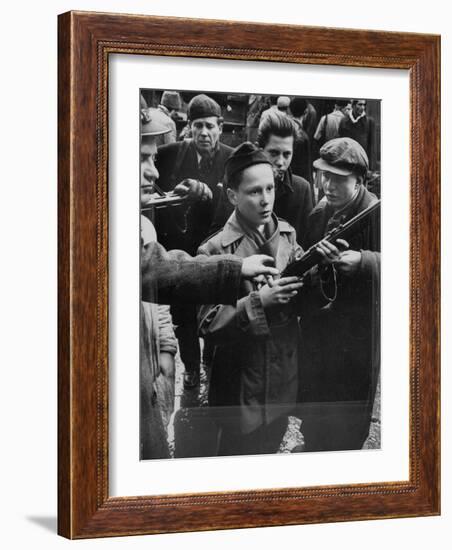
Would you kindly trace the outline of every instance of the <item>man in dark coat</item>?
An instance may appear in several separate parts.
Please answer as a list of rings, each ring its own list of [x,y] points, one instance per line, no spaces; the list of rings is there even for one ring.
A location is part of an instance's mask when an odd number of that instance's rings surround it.
[[[300,244],[306,232],[308,216],[312,209],[312,195],[309,183],[303,178],[292,174],[290,166],[293,156],[293,149],[297,134],[293,121],[284,114],[277,111],[272,111],[260,122],[258,134],[258,144],[272,165],[275,179],[275,196],[274,211],[277,216],[283,219],[295,228],[297,240]],[[218,206],[211,232],[222,228],[233,211],[232,206],[224,193]]]
[[[181,249],[191,254],[195,253],[201,242],[207,237],[221,190],[225,163],[231,154],[232,148],[219,142],[223,123],[220,106],[211,98],[204,94],[199,94],[191,100],[188,107],[188,117],[192,139],[159,147],[156,165],[159,175],[159,186],[164,192],[171,191],[178,185],[188,185],[197,180],[204,188],[203,200],[188,203],[156,215],[156,227],[159,241],[168,249]],[[193,306],[175,305],[172,309],[173,320],[177,326],[176,333],[179,341],[181,357],[185,367],[184,384],[186,388],[194,388],[199,384],[200,361],[200,347],[197,332],[196,311]]]
[[[366,99],[354,99],[352,102],[352,109],[348,113],[341,121],[339,127],[339,136],[352,138],[362,146],[366,153],[369,160],[369,166],[370,170],[376,170],[376,134],[375,123],[372,117],[366,115]]]
[[[368,435],[380,364],[380,227],[378,215],[363,224],[341,249],[321,239],[333,228],[349,220],[378,199],[362,185],[368,166],[367,154],[357,142],[349,138],[337,138],[326,143],[320,150],[320,157],[313,165],[323,172],[323,186],[325,195],[309,216],[308,229],[304,243],[307,248],[321,241],[317,248],[324,258],[324,265],[311,274],[311,285],[305,285],[303,299],[304,310],[301,318],[302,338],[302,356],[300,362],[300,392],[302,428],[307,451],[361,449]]]
[[[171,209],[170,215],[166,212],[156,218],[156,227],[159,240],[168,250],[176,248],[195,253],[199,245],[206,237],[212,221],[214,210],[221,188],[218,184],[223,181],[225,163],[232,152],[232,148],[220,142],[223,123],[220,106],[212,99],[204,94],[196,95],[190,102],[187,113],[193,138],[185,141],[164,145],[158,148],[156,167],[159,173],[158,185],[164,192],[171,191],[184,180],[197,180],[207,185],[210,191],[205,200]]]
[[[294,151],[291,166],[293,173],[302,177],[309,182],[313,192],[312,179],[312,138],[309,137],[304,126],[304,118],[308,107],[308,103],[306,99],[299,97],[293,97],[290,103],[290,107],[291,117],[297,129],[297,135],[294,144]]]

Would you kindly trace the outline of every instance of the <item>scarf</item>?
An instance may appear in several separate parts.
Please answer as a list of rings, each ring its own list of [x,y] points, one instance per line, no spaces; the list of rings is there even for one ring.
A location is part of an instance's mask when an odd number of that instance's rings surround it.
[[[274,214],[269,222],[264,225],[264,229],[262,233],[256,228],[251,226],[239,211],[240,210],[236,209],[236,215],[237,221],[244,233],[256,246],[259,253],[268,255],[276,259],[279,241],[279,229],[277,220]]]
[[[363,113],[356,118],[353,115],[352,111],[349,112],[349,116],[353,124],[356,124],[359,120],[365,116],[366,116],[366,112],[364,109]]]

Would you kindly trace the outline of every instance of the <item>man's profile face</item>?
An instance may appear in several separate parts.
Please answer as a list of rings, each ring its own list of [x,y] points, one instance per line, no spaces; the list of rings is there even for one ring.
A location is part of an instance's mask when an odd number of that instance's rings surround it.
[[[214,116],[209,117],[198,118],[191,122],[191,127],[194,143],[199,154],[204,155],[208,155],[212,154],[216,147],[222,132],[222,123],[219,124],[218,117]]]
[[[150,199],[154,189],[154,182],[158,179],[159,174],[155,166],[155,162],[157,151],[156,138],[153,136],[144,136],[142,140],[140,148],[140,200],[143,207]]]
[[[271,219],[275,196],[275,189],[273,173],[271,166],[263,163],[254,165],[247,168],[242,172],[241,181],[237,189],[233,189],[229,188],[227,191],[229,200],[251,226],[256,228],[265,224]]]
[[[271,134],[268,141],[263,149],[264,153],[272,165],[275,178],[278,181],[282,181],[286,172],[290,165],[293,154],[293,144],[294,140],[293,136],[281,137]]]
[[[364,100],[359,100],[352,106],[354,116],[356,117],[361,115],[364,111],[366,106],[366,101]]]
[[[330,205],[336,208],[340,208],[346,205],[354,196],[358,188],[360,182],[357,175],[353,174],[346,176],[340,175],[332,172],[324,171],[322,173],[322,184],[326,199]]]

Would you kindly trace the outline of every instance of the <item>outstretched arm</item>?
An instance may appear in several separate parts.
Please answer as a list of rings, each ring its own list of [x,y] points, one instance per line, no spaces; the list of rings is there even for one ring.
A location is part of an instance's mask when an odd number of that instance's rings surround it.
[[[212,256],[201,255],[193,258],[186,253],[178,250],[166,251],[164,247],[157,243],[151,242],[143,247],[141,256],[142,296],[143,301],[167,304],[179,303],[192,304],[214,303],[235,304],[238,294],[241,278],[252,278],[260,274],[277,275],[278,271],[269,264],[274,260],[266,256],[253,256],[243,260],[232,255]]]

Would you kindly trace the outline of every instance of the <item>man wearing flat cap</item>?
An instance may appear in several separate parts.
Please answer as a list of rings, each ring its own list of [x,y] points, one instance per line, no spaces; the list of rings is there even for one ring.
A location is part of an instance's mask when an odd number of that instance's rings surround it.
[[[379,374],[380,356],[380,221],[378,216],[373,216],[354,233],[347,242],[341,241],[337,246],[321,240],[327,232],[355,216],[376,201],[377,197],[367,190],[364,183],[368,165],[367,154],[359,143],[350,138],[337,138],[327,142],[320,150],[320,158],[314,162],[314,167],[321,172],[324,195],[309,216],[307,233],[304,242],[305,249],[317,243],[317,250],[324,258],[323,263],[311,277],[311,284],[304,287],[302,323],[302,357],[300,363],[300,376],[303,381],[300,392],[302,425],[306,451],[362,449],[368,435],[374,398]]]
[[[196,186],[200,190],[198,194],[199,200],[195,201],[157,213],[156,226],[159,239],[167,249],[179,248],[193,255],[202,241],[207,237],[221,190],[219,183],[223,181],[225,163],[233,149],[219,141],[222,130],[222,116],[221,109],[217,102],[205,94],[199,94],[192,98],[188,106],[188,119],[193,138],[159,147],[156,165],[160,174],[159,187],[165,191],[172,191],[177,185]],[[196,387],[199,381],[200,359],[200,351],[199,340],[196,329],[196,312],[193,307],[175,306],[172,311],[181,350],[181,357],[186,369],[184,379],[185,387],[189,388]]]
[[[273,453],[277,452],[287,427],[289,413],[294,409],[297,394],[298,348],[298,323],[293,301],[302,284],[297,277],[286,277],[259,285],[254,281],[243,284],[237,304],[233,306],[213,305],[201,307],[199,313],[199,332],[215,346],[209,391],[209,406],[216,407],[214,415],[220,429],[218,455],[227,455]],[[236,148],[226,164],[227,196],[235,209],[223,228],[199,247],[199,253],[211,256],[230,253],[242,258],[263,252],[273,257],[280,271],[303,253],[297,242],[294,228],[274,215],[275,188],[272,165],[265,154],[249,141]]]

